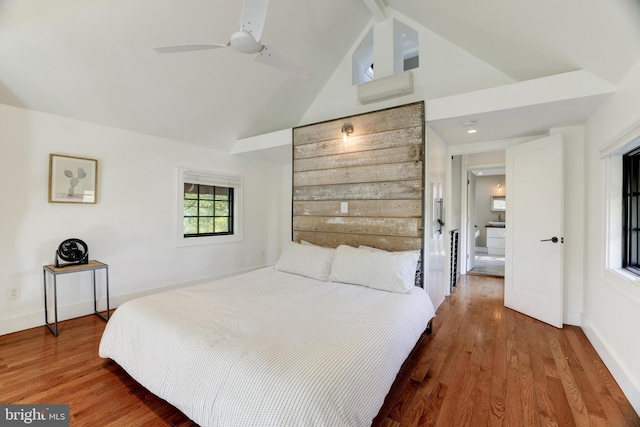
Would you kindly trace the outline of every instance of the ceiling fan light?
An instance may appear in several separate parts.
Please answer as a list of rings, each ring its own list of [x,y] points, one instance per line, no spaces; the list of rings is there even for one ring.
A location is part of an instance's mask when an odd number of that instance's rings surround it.
[[[261,51],[263,47],[260,43],[256,41],[254,37],[247,31],[242,30],[232,34],[230,40],[230,44],[232,48],[241,53],[250,54],[257,53]]]

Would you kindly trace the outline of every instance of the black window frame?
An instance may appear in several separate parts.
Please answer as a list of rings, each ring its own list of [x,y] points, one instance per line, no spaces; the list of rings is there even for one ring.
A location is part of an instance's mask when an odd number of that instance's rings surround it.
[[[622,160],[623,180],[622,197],[622,268],[636,275],[640,276],[640,147],[639,147],[623,155]]]
[[[234,206],[235,200],[234,187],[229,187],[217,185],[212,185],[192,183],[184,181],[183,200],[185,208],[183,210],[183,224],[186,218],[197,218],[197,223],[196,227],[198,231],[197,233],[185,233],[183,225],[183,238],[216,236],[226,236],[234,234]],[[213,205],[212,215],[201,215],[200,203],[203,199],[199,196],[202,194],[213,194]],[[214,232],[200,232],[200,218],[212,218]],[[228,204],[228,211],[227,215],[216,215],[215,201],[223,201]],[[227,231],[217,232],[215,230],[216,218],[227,218]],[[197,200],[196,209],[196,215],[185,215],[187,202]],[[217,189],[223,189],[227,191],[228,196],[228,200],[220,200],[216,199]],[[186,186],[195,187],[198,198],[187,198]],[[210,191],[206,192],[201,191],[202,187],[210,188]]]

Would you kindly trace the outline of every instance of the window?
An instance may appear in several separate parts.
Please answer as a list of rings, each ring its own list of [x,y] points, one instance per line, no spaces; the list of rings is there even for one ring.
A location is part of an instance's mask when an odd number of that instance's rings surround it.
[[[623,156],[623,183],[622,188],[623,192],[622,196],[623,200],[622,219],[622,267],[640,276],[640,147]]]
[[[178,242],[179,246],[222,243],[242,240],[242,208],[242,188],[243,180],[241,176],[228,175],[212,172],[179,168],[178,205]]]
[[[373,58],[373,54],[374,32],[371,27],[359,45],[354,51],[352,55],[352,84],[355,85],[370,81],[374,79]]]
[[[184,224],[183,229],[184,237],[192,237],[233,234],[233,201],[234,189],[228,187],[189,183],[184,183]]]
[[[398,74],[409,70],[419,68],[419,39],[417,31],[405,24],[394,19],[394,25],[393,29],[394,33],[394,74]]]
[[[640,304],[640,283],[639,252],[638,247],[635,243],[640,239],[640,233],[638,220],[640,219],[638,185],[640,172],[640,121],[635,126],[614,139],[600,150],[600,155],[603,177],[604,201],[604,209],[602,213],[603,234],[602,257],[602,277],[608,285]],[[627,187],[635,178],[635,190]]]

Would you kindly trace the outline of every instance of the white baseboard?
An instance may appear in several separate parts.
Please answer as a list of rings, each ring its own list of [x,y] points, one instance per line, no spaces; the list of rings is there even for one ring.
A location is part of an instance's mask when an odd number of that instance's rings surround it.
[[[563,323],[566,324],[574,326],[582,326],[582,313],[578,312],[568,311],[564,311],[563,316]]]
[[[587,319],[583,319],[582,329],[587,337],[606,366],[609,370],[636,412],[640,415],[640,385],[637,378],[634,378],[631,372],[619,361],[619,357],[607,344],[600,334]]]
[[[44,310],[40,311],[2,319],[0,323],[0,335],[3,335],[44,325]]]
[[[125,302],[139,297],[179,288],[211,282],[211,281],[244,273],[266,267],[267,266],[260,266],[233,272],[198,279],[187,282],[178,283],[156,288],[149,289],[127,294],[110,296],[110,309],[116,308]],[[44,316],[44,307],[42,310],[2,319],[0,323],[0,335],[4,335],[45,325]],[[93,313],[93,300],[89,300],[84,302],[58,306],[58,321],[61,321],[84,316],[89,315]],[[106,310],[106,299],[99,299],[97,303],[99,311]],[[49,323],[53,323],[54,315],[52,310],[49,314]]]

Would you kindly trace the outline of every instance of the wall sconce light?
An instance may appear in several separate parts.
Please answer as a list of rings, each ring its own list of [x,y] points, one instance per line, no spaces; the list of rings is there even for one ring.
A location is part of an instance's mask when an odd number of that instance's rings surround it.
[[[500,183],[497,184],[498,191],[501,191],[502,189],[502,184]]]
[[[342,126],[341,131],[343,135],[343,142],[347,142],[348,141],[348,137],[352,134],[354,129],[352,125],[348,123],[344,123]]]

